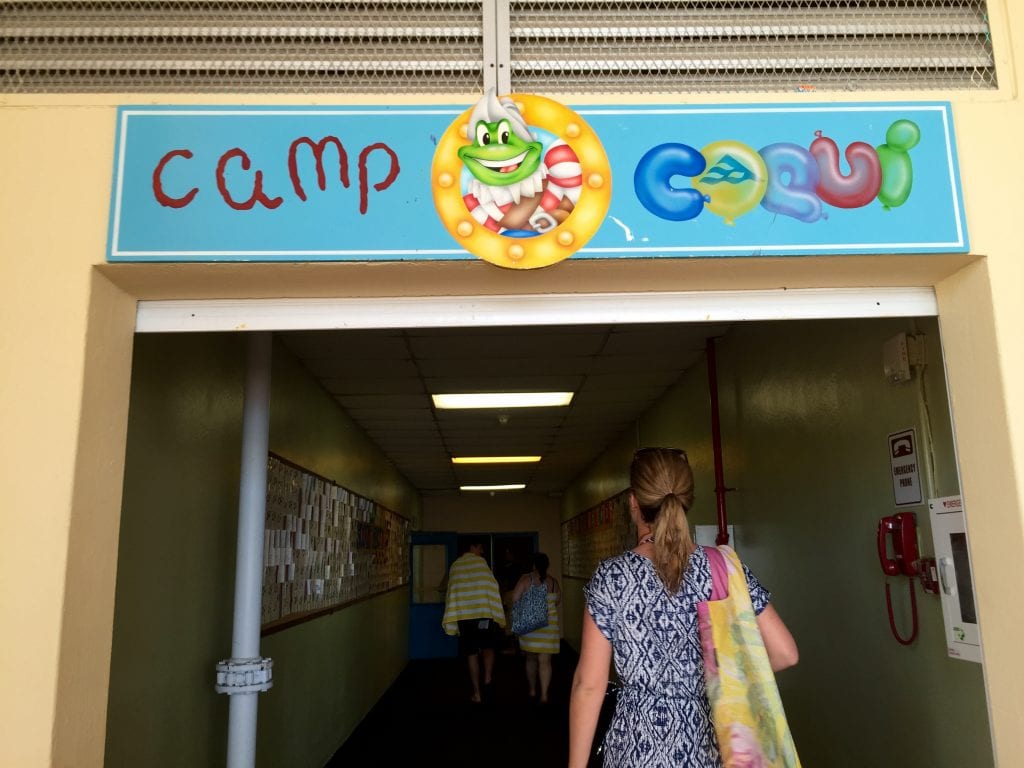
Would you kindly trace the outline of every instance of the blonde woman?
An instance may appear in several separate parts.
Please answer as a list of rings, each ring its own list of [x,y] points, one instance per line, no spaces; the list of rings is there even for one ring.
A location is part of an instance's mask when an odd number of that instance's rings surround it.
[[[692,541],[686,514],[694,501],[693,476],[685,452],[677,449],[651,448],[636,451],[630,470],[630,513],[638,531],[638,547],[602,562],[587,585],[580,659],[574,677],[570,707],[570,768],[586,768],[613,658],[622,685],[614,715],[604,738],[604,768],[716,768],[722,765],[706,695],[696,604],[711,597],[712,579],[706,552]],[[798,657],[795,641],[770,602],[770,595],[744,566],[752,603],[773,670],[795,665]]]
[[[529,695],[532,700],[539,695],[539,703],[543,705],[548,703],[548,697],[552,673],[552,655],[559,652],[560,636],[559,611],[561,592],[558,580],[548,574],[549,558],[545,553],[537,553],[534,557],[534,566],[532,572],[522,576],[516,586],[513,596],[513,602],[517,601],[529,587],[542,584],[547,588],[548,625],[519,637],[519,646],[526,654],[526,673]]]

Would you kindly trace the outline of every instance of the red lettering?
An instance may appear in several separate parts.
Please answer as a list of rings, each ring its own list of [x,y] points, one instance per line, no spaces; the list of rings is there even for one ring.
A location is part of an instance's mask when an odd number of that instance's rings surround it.
[[[360,153],[358,163],[359,169],[360,214],[366,215],[368,207],[368,175],[367,162],[371,153],[376,150],[383,150],[390,156],[390,171],[384,180],[374,184],[373,188],[378,191],[382,191],[390,186],[398,176],[400,169],[397,154],[384,143],[376,143],[364,148]]]
[[[282,197],[268,198],[263,191],[263,172],[258,169],[255,173],[254,178],[253,193],[246,202],[237,202],[231,196],[226,184],[225,171],[228,162],[233,158],[237,157],[241,159],[242,169],[248,171],[251,165],[251,161],[245,152],[238,147],[223,154],[217,164],[216,176],[218,189],[222,197],[229,206],[236,210],[251,210],[257,202],[269,209],[274,209],[280,206],[283,201]]]
[[[162,157],[154,170],[152,177],[152,184],[155,198],[163,207],[182,208],[188,205],[194,198],[198,192],[199,188],[193,188],[184,197],[176,198],[170,196],[165,193],[162,183],[162,174],[165,167],[173,158],[179,156],[189,160],[194,156],[190,150],[184,149],[170,151]]]
[[[342,184],[347,189],[350,185],[348,170],[348,157],[340,140],[333,136],[329,136],[316,143],[307,137],[301,137],[292,142],[289,150],[288,161],[289,174],[296,194],[302,201],[306,201],[307,197],[302,187],[299,175],[296,155],[299,146],[306,145],[311,148],[316,164],[317,180],[320,191],[326,190],[326,176],[323,164],[323,154],[328,144],[335,145],[339,155],[339,177]]]

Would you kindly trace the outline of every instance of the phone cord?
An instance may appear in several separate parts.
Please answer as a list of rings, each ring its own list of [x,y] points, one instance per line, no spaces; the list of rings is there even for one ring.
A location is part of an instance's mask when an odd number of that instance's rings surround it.
[[[885,585],[886,598],[889,624],[894,637],[901,645],[910,645],[916,639],[918,632],[918,619],[916,601],[916,597],[913,578],[908,578],[908,582],[910,593],[912,620],[912,628],[910,637],[906,639],[900,636],[896,626],[893,611],[889,582],[887,581]]]

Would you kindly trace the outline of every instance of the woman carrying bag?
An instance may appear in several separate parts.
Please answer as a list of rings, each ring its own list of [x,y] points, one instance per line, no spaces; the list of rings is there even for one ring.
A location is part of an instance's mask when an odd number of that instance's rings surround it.
[[[552,676],[552,655],[559,653],[560,641],[559,608],[561,592],[558,580],[548,574],[549,558],[545,553],[537,553],[534,557],[534,566],[532,572],[522,576],[516,586],[513,596],[513,619],[512,626],[514,633],[518,628],[516,604],[521,606],[524,598],[529,591],[540,593],[543,587],[546,623],[538,628],[519,634],[519,646],[526,654],[526,674],[530,699],[535,699],[539,695],[539,703],[545,706],[548,702],[548,694]]]
[[[751,766],[762,768],[795,768],[799,765],[771,673],[796,664],[798,657],[796,643],[770,602],[770,595],[728,548],[706,550],[692,542],[686,513],[693,503],[693,474],[683,450],[650,447],[635,452],[630,473],[630,514],[638,529],[639,546],[601,563],[586,588],[581,652],[573,683],[570,711],[570,768],[584,768],[589,760],[612,659],[622,686],[614,715],[603,740],[604,768],[709,768]],[[723,616],[737,627],[745,620],[754,628],[742,644],[768,679],[732,680],[738,666],[731,655],[735,647],[713,647],[717,636],[721,642]],[[748,684],[766,708],[754,714],[737,712],[733,695]]]

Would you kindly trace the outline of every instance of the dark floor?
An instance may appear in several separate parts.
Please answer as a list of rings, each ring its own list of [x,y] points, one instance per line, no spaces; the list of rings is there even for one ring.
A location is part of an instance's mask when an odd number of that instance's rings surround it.
[[[470,704],[468,675],[463,659],[412,661],[330,761],[325,768],[393,768],[418,765],[443,765],[447,768],[563,768],[568,758],[568,698],[576,657],[571,649],[563,647],[563,652],[553,657],[553,677],[548,705],[533,704],[528,697],[523,656],[498,654],[493,682],[482,704]]]

